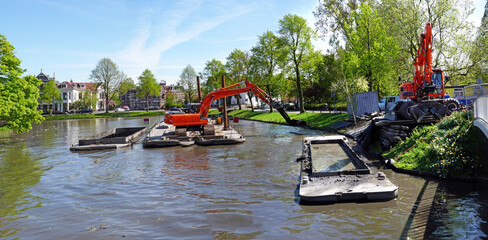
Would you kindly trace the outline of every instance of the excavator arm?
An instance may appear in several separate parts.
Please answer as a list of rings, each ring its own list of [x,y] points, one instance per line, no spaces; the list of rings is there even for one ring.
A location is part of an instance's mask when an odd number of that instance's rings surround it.
[[[166,114],[165,122],[177,126],[202,125],[206,125],[208,122],[207,117],[210,109],[210,105],[212,102],[225,97],[232,96],[238,94],[247,92],[251,92],[267,104],[277,109],[289,125],[299,125],[304,126],[307,124],[303,121],[290,119],[288,115],[285,111],[282,105],[277,102],[273,101],[269,95],[261,89],[254,84],[249,81],[238,83],[214,91],[210,93],[201,101],[201,105],[198,113],[190,114],[182,114],[174,115]],[[238,86],[242,86],[238,88],[233,88]]]

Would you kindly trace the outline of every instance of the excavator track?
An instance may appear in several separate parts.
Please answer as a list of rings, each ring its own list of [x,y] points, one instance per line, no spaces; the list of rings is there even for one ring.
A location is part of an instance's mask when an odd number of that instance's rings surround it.
[[[442,118],[451,114],[456,109],[460,108],[460,103],[456,99],[450,98],[449,99],[427,100],[419,102],[402,102],[395,108],[396,110],[398,120],[413,120],[419,123],[426,117],[433,117],[440,120]]]

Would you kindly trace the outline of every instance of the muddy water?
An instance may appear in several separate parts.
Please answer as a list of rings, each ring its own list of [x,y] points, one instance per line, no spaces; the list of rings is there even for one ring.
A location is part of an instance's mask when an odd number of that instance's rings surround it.
[[[246,144],[224,146],[153,149],[145,149],[139,144],[132,148],[84,153],[70,152],[68,147],[79,139],[112,128],[144,125],[143,120],[135,118],[102,119],[47,121],[34,127],[32,131],[1,143],[0,156],[0,238],[41,239],[299,239],[398,239],[406,227],[413,207],[426,180],[385,170],[391,181],[399,186],[399,198],[391,201],[375,203],[352,203],[316,206],[300,206],[296,197],[299,167],[295,160],[301,151],[301,141],[305,135],[323,134],[322,132],[271,124],[243,121],[237,125],[247,138]],[[488,233],[487,224],[487,189],[472,184],[458,183],[439,183],[427,231],[429,238],[486,238]]]

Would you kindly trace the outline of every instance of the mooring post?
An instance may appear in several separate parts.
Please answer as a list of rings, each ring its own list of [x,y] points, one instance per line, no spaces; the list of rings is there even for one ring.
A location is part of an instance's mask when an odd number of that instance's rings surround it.
[[[198,76],[197,76],[197,86],[198,92],[199,102],[203,101],[202,100],[201,91],[200,81],[200,77]]]
[[[223,118],[224,126],[224,130],[228,130],[228,121],[226,107],[226,97],[224,97],[223,100]],[[226,87],[225,86],[225,77],[223,74],[221,78],[222,80],[222,88]]]

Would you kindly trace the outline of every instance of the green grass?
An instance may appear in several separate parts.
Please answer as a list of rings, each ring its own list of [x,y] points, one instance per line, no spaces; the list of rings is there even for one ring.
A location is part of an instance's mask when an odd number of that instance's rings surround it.
[[[332,124],[339,121],[347,120],[348,118],[347,113],[305,113],[301,114],[297,113],[288,113],[291,119],[301,120],[306,122],[308,126],[317,128],[328,129],[328,125]],[[271,113],[267,112],[253,112],[249,110],[236,110],[229,113],[230,116],[238,117],[244,119],[254,120],[273,123],[286,123],[285,119],[281,115],[280,113],[276,112]]]
[[[487,143],[483,139],[483,137],[478,136],[473,127],[473,116],[472,112],[464,112],[455,113],[448,117],[443,118],[440,122],[435,125],[427,126],[418,126],[406,140],[401,142],[386,152],[385,157],[395,159],[397,167],[407,169],[431,172],[441,177],[452,176],[468,176],[481,175],[486,176],[488,173],[488,162],[485,155],[481,153],[486,150]]]
[[[153,116],[164,115],[165,111],[142,111],[140,112],[113,112],[105,113],[83,114],[75,114],[61,115],[45,116],[46,121],[47,120],[52,120],[73,119],[80,119],[97,118],[118,117],[132,117]]]
[[[0,139],[5,138],[9,138],[14,132],[15,131],[11,130],[5,126],[1,127],[0,128]]]

